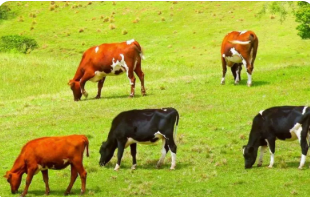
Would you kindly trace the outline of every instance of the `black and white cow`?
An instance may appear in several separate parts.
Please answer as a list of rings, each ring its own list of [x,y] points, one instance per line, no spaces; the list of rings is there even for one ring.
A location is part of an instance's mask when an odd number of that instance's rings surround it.
[[[136,151],[137,143],[146,144],[153,144],[161,139],[163,143],[162,155],[156,166],[159,167],[163,164],[166,155],[169,150],[171,151],[172,161],[170,169],[175,169],[176,163],[176,155],[177,147],[174,140],[174,136],[175,136],[179,119],[179,115],[176,109],[172,108],[164,108],[162,109],[152,109],[134,110],[122,112],[114,118],[110,131],[108,135],[107,141],[102,143],[100,150],[101,157],[99,163],[102,166],[109,162],[113,156],[115,149],[118,148],[117,163],[114,170],[119,170],[124,149],[130,146],[133,163],[132,169],[136,169]]]
[[[249,137],[248,144],[243,147],[243,155],[245,159],[245,168],[251,168],[255,162],[257,157],[258,148],[261,146],[260,155],[257,166],[261,166],[263,161],[263,154],[268,145],[269,147],[271,155],[269,168],[272,168],[274,163],[275,141],[277,139],[288,141],[292,141],[298,139],[300,143],[302,153],[299,168],[300,170],[304,166],[309,145],[307,141],[309,141],[309,136],[308,132],[310,123],[310,111],[308,107],[302,106],[281,106],[277,107],[273,107],[260,112],[261,113],[257,114],[253,120],[252,127]]]

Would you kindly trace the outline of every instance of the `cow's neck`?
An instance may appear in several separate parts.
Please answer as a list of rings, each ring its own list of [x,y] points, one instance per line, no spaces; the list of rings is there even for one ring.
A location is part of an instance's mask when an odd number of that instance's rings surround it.
[[[19,156],[15,161],[13,166],[11,170],[9,170],[13,173],[19,173],[21,174],[27,171],[26,170],[25,168],[26,168],[25,162],[22,156]]]

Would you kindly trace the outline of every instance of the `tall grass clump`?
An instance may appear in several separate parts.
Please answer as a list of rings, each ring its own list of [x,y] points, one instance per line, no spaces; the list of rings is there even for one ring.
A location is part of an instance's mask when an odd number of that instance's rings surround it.
[[[16,35],[8,35],[6,36],[2,36],[0,42],[0,52],[14,52],[25,53],[30,53],[30,52],[38,47],[37,41],[35,39],[24,36]]]

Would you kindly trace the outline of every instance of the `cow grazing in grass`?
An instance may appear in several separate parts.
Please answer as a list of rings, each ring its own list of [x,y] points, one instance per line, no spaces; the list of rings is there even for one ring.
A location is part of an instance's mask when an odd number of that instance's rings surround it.
[[[170,169],[175,169],[176,163],[176,155],[177,147],[174,140],[174,136],[175,136],[179,119],[179,113],[173,108],[164,108],[162,109],[154,109],[134,110],[122,112],[114,118],[108,137],[107,141],[102,143],[100,150],[101,157],[99,163],[102,166],[109,162],[113,156],[115,149],[118,148],[117,163],[114,170],[119,170],[124,149],[130,146],[133,163],[132,169],[136,169],[136,151],[137,143],[146,144],[151,144],[156,142],[161,139],[163,143],[162,155],[156,166],[159,167],[163,164],[166,155],[169,150],[171,151],[172,161]]]
[[[242,63],[247,70],[248,79],[247,83],[248,87],[252,85],[252,74],[254,67],[254,62],[256,57],[258,45],[258,39],[256,35],[253,31],[244,31],[240,32],[238,31],[234,31],[227,34],[224,38],[221,47],[221,57],[223,74],[222,77],[221,84],[225,84],[225,77],[227,69],[227,66],[231,67],[231,70],[235,80],[235,84],[238,84],[241,79],[241,75]]]
[[[309,136],[308,132],[310,123],[310,112],[309,108],[302,106],[283,106],[279,107],[273,107],[265,110],[256,115],[253,121],[252,128],[250,132],[248,143],[247,145],[243,147],[243,155],[245,159],[245,168],[251,168],[255,162],[257,157],[258,148],[261,146],[260,155],[257,166],[261,166],[263,161],[263,154],[268,145],[270,150],[271,156],[270,163],[269,167],[272,168],[274,163],[275,145],[276,138],[277,139],[288,141],[292,141],[298,139],[300,143],[302,155],[299,167],[300,170],[304,166],[308,149],[308,144]]]
[[[85,191],[86,187],[86,176],[87,174],[82,164],[84,151],[86,148],[87,156],[89,156],[88,149],[88,140],[86,136],[82,135],[70,135],[72,136],[56,137],[44,137],[33,140],[24,145],[11,170],[6,172],[5,177],[10,184],[12,193],[17,193],[22,180],[22,176],[25,172],[27,175],[26,182],[26,186],[21,196],[24,197],[27,193],[30,184],[34,175],[41,171],[46,189],[45,193],[47,196],[50,192],[48,181],[48,169],[60,170],[66,168],[69,164],[71,167],[71,181],[65,193],[65,195],[69,194],[74,183],[79,173],[82,182],[81,193],[82,195]]]
[[[131,85],[131,90],[130,97],[134,97],[135,84],[135,80],[134,72],[137,74],[141,82],[141,90],[143,97],[146,93],[144,83],[144,74],[141,69],[141,59],[143,59],[143,55],[142,50],[140,45],[137,41],[133,40],[128,40],[130,41],[120,43],[104,44],[97,46],[92,47],[84,52],[82,59],[74,77],[68,84],[71,88],[73,92],[74,100],[76,101],[80,100],[83,94],[87,98],[88,94],[85,89],[85,84],[88,80],[94,82],[98,82],[98,92],[96,97],[97,99],[101,97],[101,90],[103,86],[106,76],[116,76],[126,72]]]

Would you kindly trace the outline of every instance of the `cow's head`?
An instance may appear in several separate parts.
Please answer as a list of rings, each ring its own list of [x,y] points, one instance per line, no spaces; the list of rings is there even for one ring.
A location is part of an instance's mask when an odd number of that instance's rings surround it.
[[[115,150],[117,146],[117,143],[113,141],[109,140],[111,141],[108,140],[107,142],[103,142],[99,152],[101,156],[100,159],[99,164],[100,166],[104,166],[110,161],[113,156]]]
[[[80,87],[80,82],[72,80],[71,79],[68,83],[68,84],[70,87],[73,93],[74,99],[74,101],[79,101],[81,99],[82,95]]]
[[[6,178],[8,183],[10,183],[11,189],[12,194],[14,194],[18,192],[19,187],[21,183],[22,178],[22,174],[17,173],[13,173],[9,171],[7,171],[5,176],[4,174],[4,178]]]
[[[245,168],[251,168],[254,164],[256,160],[257,156],[257,151],[258,147],[256,148],[252,146],[243,146],[243,154],[245,161]]]

